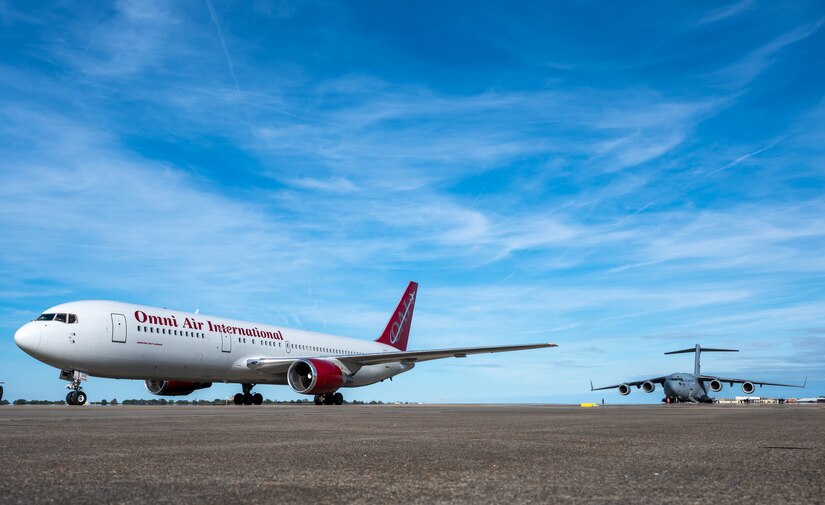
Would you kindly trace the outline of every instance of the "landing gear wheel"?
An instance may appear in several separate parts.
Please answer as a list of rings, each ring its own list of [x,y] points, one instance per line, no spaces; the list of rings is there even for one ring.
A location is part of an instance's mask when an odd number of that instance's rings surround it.
[[[342,405],[344,401],[344,396],[340,393],[336,392],[333,396],[333,401],[335,405]]]
[[[326,394],[324,395],[324,399],[323,401],[324,405],[332,405],[334,402],[334,395],[332,394]]]
[[[233,399],[233,403],[236,405],[241,405],[243,404],[244,396],[242,393],[238,393],[234,395]]]
[[[252,395],[252,403],[255,405],[261,405],[263,402],[263,397],[260,393],[256,393]]]
[[[60,378],[69,382],[69,384],[65,387],[70,390],[66,397],[66,403],[69,405],[84,405],[87,400],[87,395],[81,391],[81,382],[85,379],[86,375],[77,371],[61,370],[60,374]]]
[[[244,393],[243,396],[243,404],[246,405],[252,405],[253,401],[253,395],[249,393]]]
[[[322,405],[324,402],[324,395],[315,395],[314,397],[314,401],[315,405]]]

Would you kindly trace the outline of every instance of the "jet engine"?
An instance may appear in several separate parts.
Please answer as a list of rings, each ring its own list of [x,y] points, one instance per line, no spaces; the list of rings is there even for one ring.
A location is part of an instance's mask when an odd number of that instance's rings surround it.
[[[348,378],[338,366],[331,362],[323,359],[308,358],[297,360],[290,365],[287,374],[288,383],[296,392],[304,394],[321,394],[333,392],[346,384]]]
[[[645,393],[652,393],[655,389],[655,384],[649,381],[646,381],[641,385],[642,389]]]
[[[197,390],[211,387],[212,382],[198,382],[178,381],[172,380],[168,381],[164,380],[145,380],[145,388],[151,393],[155,395],[166,396],[179,396],[188,395]]]
[[[630,391],[630,386],[627,385],[627,384],[623,384],[618,387],[618,390],[619,394],[625,396],[629,394],[631,390]]]
[[[753,383],[749,382],[744,382],[742,385],[742,389],[745,394],[749,395],[753,393],[755,389],[755,387]]]
[[[712,392],[718,392],[722,389],[723,385],[722,384],[719,380],[713,379],[708,384],[709,387]]]

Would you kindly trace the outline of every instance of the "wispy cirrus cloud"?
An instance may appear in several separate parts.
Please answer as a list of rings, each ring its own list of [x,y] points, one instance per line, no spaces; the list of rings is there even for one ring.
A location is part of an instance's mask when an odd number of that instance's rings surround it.
[[[754,5],[753,0],[743,0],[733,4],[725,6],[710,12],[700,19],[698,23],[701,25],[716,23],[738,15],[751,9]]]
[[[825,18],[820,18],[814,22],[805,24],[783,34],[747,53],[744,57],[730,65],[715,72],[711,77],[725,86],[737,89],[747,85],[766,70],[776,59],[780,51],[817,33],[825,22]]]

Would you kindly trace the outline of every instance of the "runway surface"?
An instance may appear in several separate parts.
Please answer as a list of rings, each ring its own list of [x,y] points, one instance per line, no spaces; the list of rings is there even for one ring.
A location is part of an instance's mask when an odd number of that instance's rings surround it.
[[[825,499],[825,409],[814,406],[724,406],[694,405],[583,408],[551,406],[281,406],[46,407],[0,406],[0,500],[4,503],[232,503],[384,503],[391,502],[526,503],[822,503]]]

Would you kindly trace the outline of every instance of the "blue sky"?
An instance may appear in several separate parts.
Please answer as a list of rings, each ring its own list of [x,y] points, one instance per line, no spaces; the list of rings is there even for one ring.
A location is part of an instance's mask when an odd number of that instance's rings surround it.
[[[63,398],[58,372],[17,350],[11,337],[17,328],[53,304],[78,299],[115,299],[375,339],[409,280],[421,282],[410,347],[427,348],[555,341],[560,348],[423,364],[392,382],[348,391],[348,398],[417,401],[519,402],[658,401],[661,395],[589,393],[589,380],[604,384],[693,369],[690,355],[664,357],[661,353],[697,344],[741,348],[738,354],[706,355],[703,370],[772,381],[810,382],[805,395],[825,394],[825,6],[820,2],[671,2],[539,4],[414,2],[212,2],[0,2],[0,236],[0,374],[9,398]],[[149,396],[140,382],[93,379],[85,387],[92,400]],[[235,386],[218,386],[192,396],[209,399],[234,393]],[[287,387],[260,387],[269,398],[297,398]],[[766,388],[761,395],[793,395],[793,390]]]

